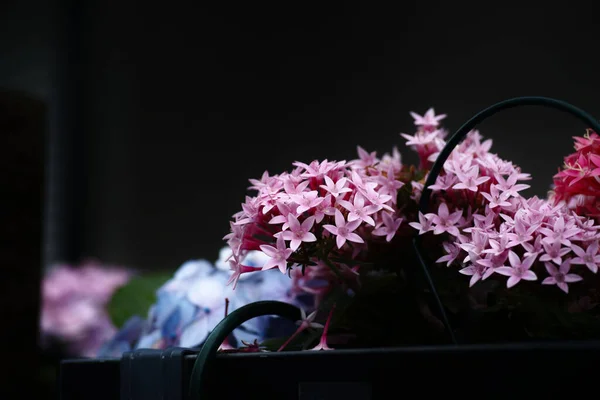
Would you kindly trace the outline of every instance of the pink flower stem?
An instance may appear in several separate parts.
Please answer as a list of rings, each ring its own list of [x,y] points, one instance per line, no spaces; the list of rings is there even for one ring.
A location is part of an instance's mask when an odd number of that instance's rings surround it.
[[[230,349],[233,347],[229,344],[228,339],[229,338],[225,338],[220,347],[220,349]],[[225,298],[225,306],[224,317],[226,318],[228,315],[229,299],[227,298]]]
[[[300,333],[306,328],[306,325],[302,324],[301,324],[297,330],[291,335],[277,351],[279,352],[283,350],[286,346],[288,346],[291,341]]]
[[[336,306],[334,302],[330,311],[324,327],[322,335],[320,341],[321,346],[327,347],[327,336],[330,323],[332,316]]]

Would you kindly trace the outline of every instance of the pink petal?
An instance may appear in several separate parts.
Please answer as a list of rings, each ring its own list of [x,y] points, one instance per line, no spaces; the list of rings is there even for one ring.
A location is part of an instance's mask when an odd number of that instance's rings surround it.
[[[510,267],[503,266],[503,267],[496,268],[495,271],[496,272],[502,275],[511,277],[514,273],[514,269]]]
[[[512,276],[507,280],[507,288],[510,288],[516,285],[521,279],[520,277]]]
[[[358,219],[360,220],[356,220],[348,222],[345,226],[349,231],[354,231],[362,222],[362,220]]]
[[[291,250],[296,251],[301,244],[303,242],[300,240],[295,238],[291,240],[290,245],[290,249],[293,249]]]
[[[344,226],[345,222],[346,222],[343,215],[340,210],[336,209],[335,212],[335,220],[336,226]]]
[[[357,243],[364,243],[364,240],[357,234],[353,233],[349,233],[346,237],[347,240]]]
[[[302,225],[301,225],[303,229],[308,231],[309,230],[311,229],[314,223],[315,219],[315,217],[314,216],[310,216],[303,221]]]
[[[260,245],[260,249],[268,256],[270,257],[274,257],[276,256],[278,252],[277,249],[272,246],[268,245]]]
[[[482,279],[484,280],[490,277],[495,271],[496,270],[492,268],[488,268],[484,273]]]
[[[537,276],[533,271],[527,270],[529,271],[526,271],[522,274],[521,279],[529,281],[532,281],[537,280]]]
[[[530,268],[537,257],[536,255],[531,255],[527,257],[526,257],[523,262],[521,266],[523,267],[521,268],[525,268],[529,269]]]
[[[548,273],[553,276],[557,274],[558,272],[557,268],[551,264],[549,263],[545,263],[545,267]],[[554,279],[553,277],[552,279]]]
[[[574,244],[572,244],[571,247],[573,251],[576,255],[580,257],[584,257],[586,253],[582,248]]]
[[[557,283],[557,286],[566,293],[570,292],[569,291],[568,286],[565,282],[561,282]]]
[[[518,256],[513,250],[509,251],[509,261],[512,267],[518,266],[522,263],[521,262]]]
[[[370,215],[380,210],[381,208],[380,206],[372,205],[365,207],[364,210],[367,215]]]
[[[312,233],[310,232],[306,232],[301,239],[302,242],[313,242],[317,241],[317,240],[316,236]]]
[[[369,216],[365,216],[367,217],[363,218],[363,221],[370,225],[375,226],[375,222],[373,218]]]
[[[570,264],[569,260],[566,260],[560,265],[559,270],[562,274],[566,274],[569,272],[570,268]]]
[[[595,255],[598,251],[599,246],[599,242],[597,241],[593,241],[589,246],[587,250],[593,254]]]
[[[554,277],[546,277],[542,282],[542,284],[547,285],[553,285],[557,283]]]
[[[480,275],[477,273],[475,273],[471,278],[469,284],[470,288],[471,287],[481,279],[481,275]]]
[[[362,195],[358,194],[356,194],[354,200],[354,204],[356,208],[363,208],[364,204],[364,199]]]
[[[438,209],[438,214],[441,219],[446,219],[449,215],[449,211],[447,206],[446,203],[441,203]]]
[[[583,279],[582,277],[576,274],[566,274],[564,278],[565,278],[565,281],[570,283],[582,281]]]
[[[288,223],[291,230],[293,231],[297,230],[301,226],[298,220],[292,213],[288,214]]]
[[[268,270],[276,267],[278,263],[276,259],[274,258],[269,258],[265,263],[262,268],[262,270]]]
[[[336,226],[327,224],[322,226],[324,227],[323,228],[327,230],[329,232],[335,235],[339,234],[338,233],[338,228]]]
[[[466,267],[460,270],[459,269],[459,273],[466,275],[474,275],[476,271],[476,268],[472,266],[468,266],[470,267]]]

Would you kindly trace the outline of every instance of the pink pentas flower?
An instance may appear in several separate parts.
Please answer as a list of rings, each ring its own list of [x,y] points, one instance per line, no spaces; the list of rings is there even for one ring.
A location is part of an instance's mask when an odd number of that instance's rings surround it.
[[[541,287],[555,284],[564,292],[564,283],[573,283],[572,292],[589,282],[588,277],[597,272],[600,231],[600,203],[597,199],[600,187],[600,139],[593,133],[577,141],[576,154],[565,158],[565,167],[555,177],[555,188],[547,198],[524,197],[531,175],[521,170],[519,166],[492,153],[492,142],[475,129],[450,153],[432,187],[428,213],[419,212],[419,203],[429,171],[446,144],[447,131],[439,124],[446,115],[436,115],[432,108],[423,115],[414,114],[414,132],[400,134],[407,146],[418,154],[418,165],[404,165],[399,150],[380,156],[357,145],[358,158],[346,161],[318,160],[292,163],[293,170],[277,174],[264,173],[261,178],[250,181],[256,194],[246,198],[241,211],[234,214],[230,233],[225,238],[238,259],[243,260],[246,252],[260,250],[270,261],[263,269],[276,269],[291,276],[293,296],[313,295],[315,310],[334,287],[341,285],[355,293],[363,283],[364,272],[383,267],[380,259],[401,260],[414,235],[426,235],[422,243],[426,243],[437,263],[468,277],[469,287],[493,279],[510,290],[517,284],[524,290],[553,290]],[[232,276],[253,272],[234,262]],[[325,331],[318,348],[327,348]]]
[[[303,331],[310,328],[314,328],[321,329],[325,327],[322,324],[314,322],[315,316],[316,318],[317,311],[313,311],[312,313],[307,316],[305,310],[301,308],[301,320],[297,321],[298,328],[281,346],[278,351],[284,350],[295,337]]]
[[[235,213],[230,226],[231,232],[224,237],[235,255],[231,262],[232,276],[230,283],[235,285],[239,277],[255,271],[234,260],[242,260],[248,251],[262,251],[268,258],[266,269],[277,269],[290,275],[297,290],[322,298],[335,286],[342,284],[359,288],[361,274],[358,265],[368,265],[371,269],[379,256],[373,249],[394,253],[403,251],[396,245],[408,242],[412,231],[403,228],[404,224],[417,221],[416,205],[422,186],[417,175],[423,173],[411,165],[404,165],[397,147],[379,157],[377,153],[357,145],[358,158],[346,161],[324,160],[291,163],[294,169],[277,174],[265,172],[260,179],[250,179],[250,188],[255,194],[246,196],[240,211]],[[428,112],[416,126],[416,132],[410,135],[415,141],[406,144],[417,152],[423,165],[431,165],[427,157],[443,148],[446,131],[438,126],[442,117]],[[323,281],[317,285],[310,279],[304,283],[312,275]],[[464,217],[455,224],[464,223]],[[437,128],[429,131],[434,124]]]
[[[547,242],[542,241],[542,245],[544,250],[544,254],[539,257],[539,260],[545,262],[551,261],[560,266],[563,262],[562,258],[566,255],[571,252],[571,249],[567,247],[562,247],[562,243],[558,241],[551,242]]]
[[[228,280],[227,285],[232,284],[234,291],[236,287],[241,276],[242,275],[248,273],[263,270],[259,267],[250,266],[242,264],[238,257],[233,253],[229,261],[231,271],[233,271]]]
[[[479,281],[487,278],[493,273],[493,269],[492,269],[487,265],[485,265],[487,260],[474,257],[472,258],[476,258],[475,261],[468,266],[459,270],[459,273],[466,275],[471,277],[469,282],[469,286],[472,286]]]
[[[439,153],[445,144],[442,138],[443,131],[439,130],[430,131],[428,130],[419,130],[413,135],[401,133],[401,136],[407,140],[406,144],[416,151],[419,157],[420,161],[419,167],[422,169],[428,169],[434,160],[430,159],[432,155]]]
[[[488,247],[490,239],[490,235],[482,230],[473,230],[470,237],[464,236],[464,235],[459,237],[459,247],[467,252],[468,256],[464,258],[463,262],[468,262],[473,260],[472,255],[479,257],[482,253],[483,255],[485,250]]]
[[[461,248],[454,243],[448,242],[444,242],[443,247],[447,254],[441,257],[436,260],[437,263],[441,263],[446,262],[446,265],[449,266],[454,262],[460,253]]]
[[[394,166],[390,164],[385,174],[377,175],[377,183],[380,185],[378,193],[391,196],[392,203],[396,203],[397,200],[396,197],[398,190],[404,186],[404,183],[396,179],[394,171]]]
[[[489,208],[494,208],[500,206],[506,207],[510,207],[511,203],[508,200],[510,193],[505,192],[501,192],[497,185],[491,185],[489,194],[484,192],[480,194],[489,202]]]
[[[460,220],[462,216],[462,211],[456,211],[450,214],[448,207],[446,203],[441,203],[438,208],[438,213],[433,216],[431,220],[434,227],[433,232],[437,235],[446,232],[450,233],[451,235],[458,236],[460,232],[456,226]]]
[[[522,280],[532,281],[537,280],[537,275],[532,271],[530,269],[536,258],[534,255],[526,257],[522,260],[519,257],[515,252],[511,250],[508,255],[510,266],[504,266],[495,269],[495,272],[509,277],[507,284],[508,289],[512,287]]]
[[[530,185],[524,184],[518,184],[519,177],[520,173],[514,169],[506,179],[500,174],[496,173],[494,176],[497,182],[498,183],[494,185],[497,190],[501,192],[502,195],[506,195],[508,197],[518,197],[520,191],[524,190],[530,187]]]
[[[454,185],[452,189],[466,189],[474,192],[478,192],[478,186],[488,181],[491,178],[488,176],[479,176],[479,165],[471,166],[467,171],[458,171],[457,175],[459,182]]]
[[[375,226],[375,220],[370,216],[380,210],[380,207],[375,205],[367,205],[364,198],[362,194],[356,194],[352,203],[348,201],[344,200],[338,200],[338,203],[349,211],[347,218],[349,222],[353,221],[358,220],[362,221],[370,225]]]
[[[288,220],[289,228],[279,234],[286,240],[290,242],[290,249],[293,251],[297,250],[300,245],[304,242],[313,242],[317,240],[315,235],[310,231],[314,223],[314,217],[307,217],[301,224],[294,214],[288,214]]]
[[[357,150],[359,159],[354,161],[354,165],[359,167],[364,168],[371,166],[377,163],[380,160],[378,160],[376,152],[370,152],[366,151],[363,147],[357,145]]]
[[[412,111],[410,113],[414,120],[415,125],[424,127],[425,128],[437,128],[442,120],[446,118],[446,114],[436,115],[434,108],[429,108],[422,116]]]
[[[420,211],[418,214],[418,222],[410,222],[409,225],[414,228],[419,230],[419,234],[423,234],[433,230],[433,224],[432,220],[435,215],[430,213],[423,215]]]
[[[287,270],[287,261],[290,256],[293,252],[292,248],[287,248],[284,240],[282,234],[277,238],[276,247],[269,245],[261,245],[260,248],[266,255],[270,257],[266,262],[262,268],[264,270],[273,268],[277,267],[284,274]]]
[[[545,235],[544,241],[550,243],[555,242],[559,242],[566,246],[570,246],[571,244],[570,238],[576,235],[580,232],[580,229],[577,227],[574,219],[568,219],[566,222],[564,216],[560,216],[554,220],[552,226],[544,227],[540,228],[540,232]]]
[[[390,242],[396,233],[403,221],[403,218],[395,218],[390,212],[382,213],[382,219],[380,224],[373,230],[372,234],[376,236],[385,236],[387,242]]]
[[[430,186],[431,191],[432,190],[439,191],[445,191],[449,190],[457,183],[457,179],[456,175],[441,175],[436,178],[436,182],[435,184]]]
[[[339,179],[335,182],[328,176],[324,176],[325,185],[320,185],[320,187],[327,191],[332,195],[337,198],[344,193],[352,192],[352,189],[345,184],[348,182],[347,178],[343,177]]]
[[[348,241],[359,243],[363,243],[365,241],[357,234],[353,232],[361,224],[361,220],[346,221],[342,213],[338,210],[336,210],[335,217],[335,225],[327,224],[322,226],[324,228],[336,237],[336,244],[338,248],[342,248],[343,245]]]
[[[554,285],[558,286],[561,290],[567,293],[569,292],[568,283],[580,282],[583,278],[577,274],[573,274],[569,273],[570,269],[570,261],[568,260],[563,261],[558,268],[554,265],[550,263],[545,263],[546,268],[550,276],[546,278],[542,281],[542,284],[547,285]]]
[[[309,185],[310,181],[306,180],[307,181],[298,181],[289,177],[289,179],[281,179],[283,182],[283,186],[285,193],[289,195],[293,195],[302,194]]]
[[[600,262],[600,256],[598,253],[599,245],[599,241],[592,241],[585,250],[577,245],[573,244],[572,243],[571,247],[576,256],[571,261],[572,264],[576,264],[585,265],[592,273],[597,273]]]
[[[323,200],[323,197],[318,197],[318,192],[315,190],[311,190],[313,191],[304,192],[297,194],[290,195],[290,199],[295,202],[298,206],[296,210],[297,213],[300,214],[313,208],[318,206]]]
[[[592,220],[573,213],[574,207],[558,200],[559,196],[552,195],[547,199],[523,197],[522,192],[530,186],[521,182],[530,179],[530,175],[521,171],[518,166],[490,152],[491,142],[483,140],[479,132],[472,130],[448,157],[435,184],[430,187],[432,191],[432,208],[437,207],[437,211],[424,215],[419,213],[416,220],[408,223],[420,235],[433,235],[437,232],[439,246],[443,251],[443,255],[437,258],[436,262],[459,266],[461,274],[470,276],[470,284],[504,275],[509,277],[507,284],[509,288],[521,281],[538,282],[537,277],[549,274],[546,263],[559,266],[566,262],[573,268],[584,268],[595,274],[600,257],[596,258],[599,226]],[[576,174],[569,172],[559,176],[570,179],[561,187],[569,187],[570,181],[587,195]],[[583,165],[590,169],[593,161],[588,153],[586,162],[578,156],[572,158],[579,168]],[[600,155],[599,141],[594,137],[594,147]],[[449,223],[447,222],[450,215],[456,216]]]

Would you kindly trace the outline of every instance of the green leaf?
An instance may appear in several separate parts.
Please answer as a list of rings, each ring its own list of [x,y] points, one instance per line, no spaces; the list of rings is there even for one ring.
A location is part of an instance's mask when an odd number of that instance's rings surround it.
[[[319,332],[305,330],[301,332],[293,339],[290,342],[282,351],[299,351],[304,349],[312,344],[316,345],[315,341],[320,337],[321,333]],[[288,337],[279,337],[266,339],[260,344],[268,351],[273,352],[277,352],[280,347],[290,338]]]
[[[168,280],[172,278],[172,271],[161,271],[159,272],[148,273],[134,277],[125,285],[119,288],[112,297],[107,307],[107,310],[114,325],[119,328],[130,318],[135,315],[146,316],[150,308],[156,301],[156,291]]]

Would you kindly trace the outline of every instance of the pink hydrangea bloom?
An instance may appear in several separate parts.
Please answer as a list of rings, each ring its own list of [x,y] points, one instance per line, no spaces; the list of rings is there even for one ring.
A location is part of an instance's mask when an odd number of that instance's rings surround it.
[[[58,265],[51,267],[46,274],[42,283],[42,298],[40,322],[43,344],[47,343],[51,340],[57,340],[65,346],[65,350],[72,356],[79,356],[90,357],[94,356],[103,343],[114,335],[116,331],[106,311],[106,305],[116,290],[128,282],[133,273],[127,269],[102,265],[96,262],[87,262],[80,266]]]

